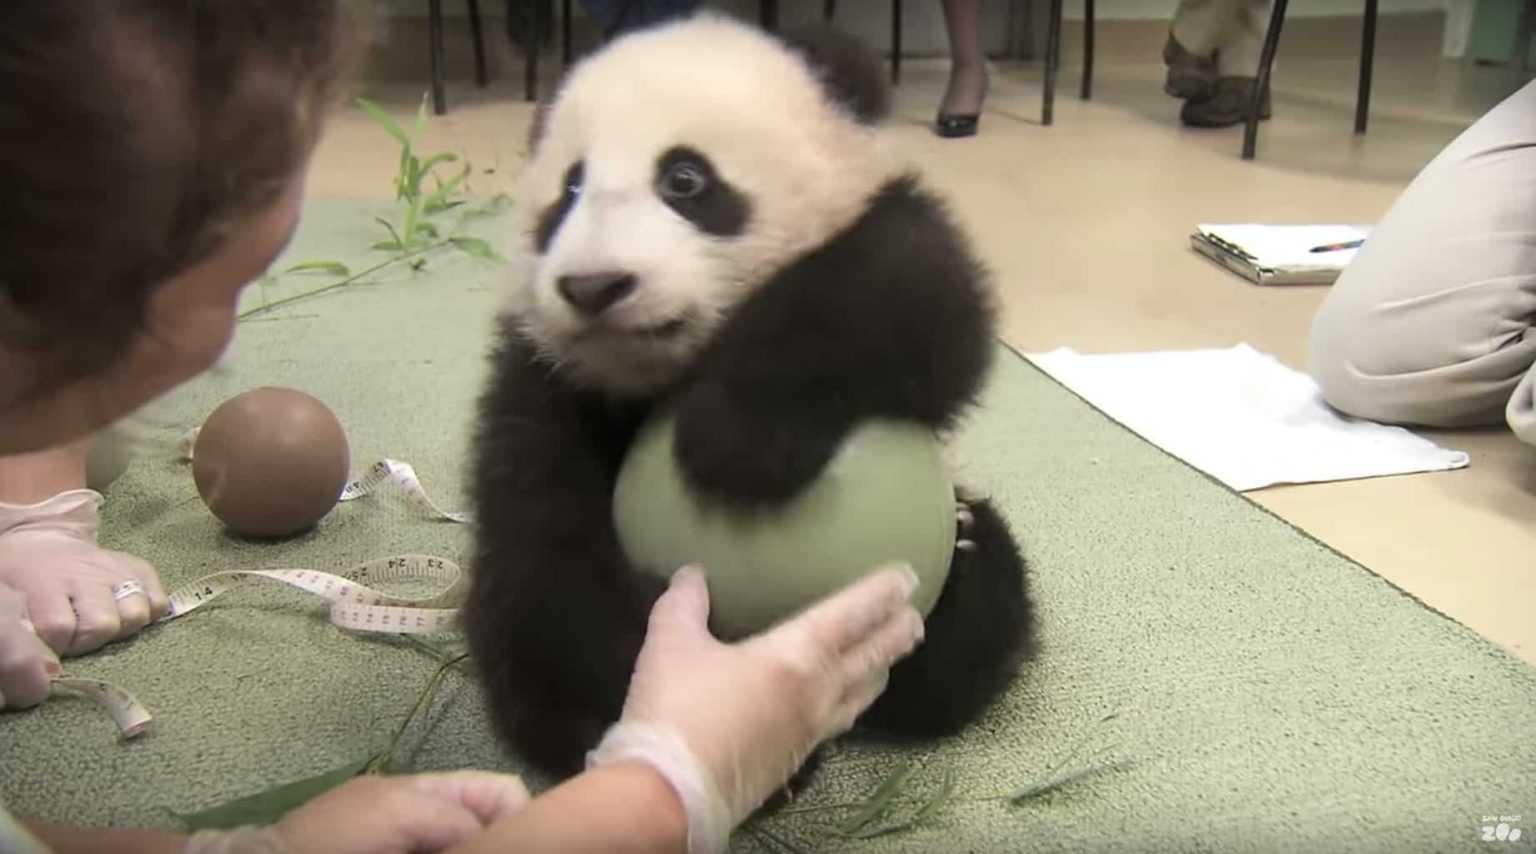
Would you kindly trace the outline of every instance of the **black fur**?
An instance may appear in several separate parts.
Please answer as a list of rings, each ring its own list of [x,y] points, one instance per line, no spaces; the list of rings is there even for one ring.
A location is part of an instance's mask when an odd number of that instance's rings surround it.
[[[693,373],[665,395],[679,402],[676,454],[691,480],[729,500],[772,502],[792,496],[812,480],[855,424],[874,415],[914,419],[939,429],[950,427],[975,397],[992,355],[992,315],[982,272],[938,203],[905,177],[886,186],[852,227],[779,272],[733,311],[695,363]],[[511,323],[505,325],[482,406],[473,489],[478,521],[475,586],[466,609],[466,628],[501,733],[510,746],[551,773],[573,773],[604,728],[616,719],[659,582],[630,570],[613,531],[610,502],[617,470],[637,427],[655,401],[617,402],[577,387],[557,368],[542,362]],[[928,622],[927,640],[916,655],[893,670],[890,688],[863,721],[885,734],[925,736],[953,731],[978,716],[1005,685],[1030,643],[1032,616],[1025,595],[1022,559],[1002,519],[982,501],[967,536],[977,550],[957,553],[948,585]]]
[[[781,36],[782,40],[812,68],[834,102],[843,106],[860,122],[873,125],[885,119],[889,112],[889,93],[883,67],[867,46],[851,35],[823,25],[787,30]]]

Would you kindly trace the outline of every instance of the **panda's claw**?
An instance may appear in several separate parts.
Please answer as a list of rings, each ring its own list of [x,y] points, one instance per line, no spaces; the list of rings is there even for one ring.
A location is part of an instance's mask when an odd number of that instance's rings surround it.
[[[955,547],[957,551],[972,552],[977,549],[977,543],[969,539],[960,539],[955,542]]]
[[[963,531],[969,529],[974,522],[974,515],[970,510],[962,505],[958,505],[955,514],[958,527]]]

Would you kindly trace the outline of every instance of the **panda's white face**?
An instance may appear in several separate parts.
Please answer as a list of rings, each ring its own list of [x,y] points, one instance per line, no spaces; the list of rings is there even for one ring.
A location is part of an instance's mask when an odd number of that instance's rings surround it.
[[[543,135],[523,176],[519,200],[528,244],[513,311],[547,356],[579,381],[618,394],[648,394],[679,378],[733,307],[781,268],[848,226],[896,169],[874,133],[831,102],[804,62],[769,36],[728,19],[707,15],[619,39],[575,70],[550,110]]]

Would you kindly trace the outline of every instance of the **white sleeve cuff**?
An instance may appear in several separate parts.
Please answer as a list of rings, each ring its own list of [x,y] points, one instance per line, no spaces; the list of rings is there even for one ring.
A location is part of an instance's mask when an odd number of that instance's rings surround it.
[[[726,849],[733,828],[726,804],[718,789],[685,741],[670,729],[642,723],[620,723],[609,729],[599,744],[587,757],[587,767],[609,765],[624,761],[638,761],[653,767],[677,793],[683,805],[688,823],[688,851],[692,854],[718,854]]]

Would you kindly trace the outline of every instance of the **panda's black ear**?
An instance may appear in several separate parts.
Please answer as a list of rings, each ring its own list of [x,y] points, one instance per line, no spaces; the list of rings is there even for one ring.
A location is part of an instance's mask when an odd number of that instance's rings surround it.
[[[833,101],[842,105],[863,124],[874,124],[883,120],[889,112],[889,90],[883,66],[876,54],[863,41],[827,25],[787,30],[778,36],[793,50],[800,54],[826,89]]]

